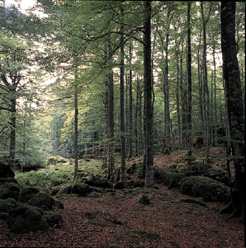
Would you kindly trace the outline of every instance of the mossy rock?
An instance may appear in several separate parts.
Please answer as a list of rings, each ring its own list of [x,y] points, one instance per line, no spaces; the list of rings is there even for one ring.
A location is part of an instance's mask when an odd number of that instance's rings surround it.
[[[47,194],[45,193],[40,192],[38,193],[31,198],[28,202],[28,204],[38,207],[46,209],[52,209],[53,203],[54,205],[55,200]]]
[[[123,181],[120,181],[116,182],[116,183],[114,187],[114,189],[124,189],[125,187],[125,183]]]
[[[15,174],[14,173],[10,167],[10,165],[6,162],[8,161],[1,161],[0,159],[0,174],[2,178],[7,178],[9,177],[14,178]]]
[[[71,194],[72,192],[72,185],[67,185],[69,186],[66,186],[59,191],[58,194]]]
[[[192,177],[187,177],[182,180],[180,189],[181,193],[191,195],[195,197],[201,197],[206,201],[217,201],[221,202],[226,201],[228,200],[229,192],[229,187],[228,187],[217,181],[207,177],[195,176],[190,176]]]
[[[6,212],[0,212],[0,220],[4,220],[4,221],[8,219],[9,214]]]
[[[72,193],[77,194],[80,196],[86,196],[93,190],[87,185],[89,184],[83,183],[79,183],[75,184],[72,188]]]
[[[179,187],[181,183],[181,181],[185,176],[185,174],[183,173],[173,173],[169,174],[169,177],[170,181],[168,185],[169,190],[170,189],[175,187]]]
[[[163,183],[164,180],[165,182],[167,175],[167,173],[160,169],[161,168],[155,167],[154,168],[154,177],[155,183]]]
[[[19,196],[20,188],[18,184],[11,182],[9,183],[5,183],[1,189],[0,190],[0,199],[3,199],[12,198],[16,200],[20,199],[19,198]]]
[[[138,187],[143,188],[145,185],[146,184],[142,181],[136,181],[133,183],[133,187],[136,188]]]
[[[8,226],[11,232],[36,231],[39,230],[45,230],[49,227],[46,221],[43,217],[41,211],[38,211],[38,209],[31,206],[25,205],[20,205],[10,211],[9,213],[8,220],[7,219]]]
[[[64,209],[64,205],[61,201],[55,200],[54,204],[52,205],[57,208]]]
[[[52,211],[47,212],[45,214],[45,218],[47,222],[50,227],[53,226],[57,227],[61,227],[61,226],[63,222],[62,216],[59,214]]]
[[[106,189],[104,188],[108,188],[112,189],[113,187],[113,183],[106,179],[100,177],[96,177],[93,175],[89,175],[91,176],[88,176],[84,182],[85,183],[89,185],[90,186],[100,187]]]
[[[141,204],[146,205],[150,204],[150,200],[148,196],[146,195],[142,195],[138,200],[137,202]]]
[[[13,203],[12,203],[6,199],[7,200],[0,199],[0,212],[5,212],[7,213],[11,211],[11,209],[12,209],[17,205]]]
[[[183,173],[187,176],[202,176],[206,175],[206,174],[211,167],[209,164],[199,163],[190,163],[192,164],[187,164],[181,167],[179,167],[179,172]]]
[[[98,192],[93,191],[87,195],[92,198],[97,198],[101,197],[101,194]]]
[[[230,180],[228,176],[228,172],[223,169],[217,168],[219,169],[210,169],[206,174],[206,176],[218,181],[226,185],[227,186],[231,185],[230,184]]]
[[[25,187],[21,189],[20,196],[20,201],[24,203],[26,203],[38,193],[39,193],[39,190],[33,187]]]

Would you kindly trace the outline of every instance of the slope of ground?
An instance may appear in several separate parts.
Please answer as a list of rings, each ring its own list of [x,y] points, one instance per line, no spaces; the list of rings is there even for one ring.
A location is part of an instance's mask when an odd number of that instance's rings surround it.
[[[51,228],[46,232],[41,232],[20,234],[10,233],[5,222],[0,224],[0,246],[5,247],[113,247],[151,247],[155,248],[160,247],[178,247],[187,248],[198,247],[225,248],[229,247],[238,248],[243,247],[243,236],[244,238],[243,226],[238,219],[228,220],[228,215],[220,215],[214,210],[220,205],[213,203],[209,203],[209,208],[192,203],[179,202],[181,197],[183,199],[187,197],[174,190],[169,190],[164,186],[160,185],[160,190],[138,189],[130,193],[124,193],[123,191],[109,192],[97,198],[79,198],[72,196],[65,196],[59,199],[64,203],[65,210],[60,210],[63,217],[64,222],[61,228]],[[137,202],[139,198],[143,194],[148,195],[150,199],[150,205],[144,205]]]

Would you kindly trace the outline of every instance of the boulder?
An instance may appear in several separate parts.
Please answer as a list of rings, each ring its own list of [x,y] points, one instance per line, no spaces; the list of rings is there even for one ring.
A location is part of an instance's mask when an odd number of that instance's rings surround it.
[[[45,218],[47,222],[50,227],[53,226],[57,227],[61,227],[61,226],[63,222],[63,220],[61,215],[52,211],[48,211],[50,212],[46,212]]]
[[[7,164],[2,162],[1,160],[0,162],[0,177],[3,178],[12,177],[12,179],[15,175],[11,168],[10,169],[10,165]]]
[[[39,193],[39,190],[33,187],[23,187],[25,188],[21,189],[20,196],[20,201],[25,203],[29,201],[32,198],[38,193]]]
[[[146,184],[142,181],[136,181],[133,183],[133,187],[136,188],[138,187],[143,188],[145,185]]]
[[[18,201],[19,200],[19,196],[20,188],[18,184],[14,183],[5,183],[1,189],[0,187],[0,199],[2,199],[13,198]]]
[[[47,194],[45,193],[40,192],[38,193],[31,198],[28,202],[28,204],[41,208],[46,209],[52,209],[52,207],[55,202],[55,200]]]
[[[15,203],[11,202],[11,200],[9,201],[8,199],[2,200],[4,199],[0,199],[0,213],[4,212],[7,213],[11,211],[11,209],[13,209],[16,205]]]
[[[42,211],[27,205],[18,205],[18,206],[10,211],[9,214],[7,222],[10,231],[15,232],[31,231],[44,230],[48,229],[48,225],[46,221],[43,217],[42,215]]]
[[[79,183],[75,184],[72,188],[72,193],[77,194],[80,196],[86,196],[93,190],[87,185],[89,184],[83,183]]]

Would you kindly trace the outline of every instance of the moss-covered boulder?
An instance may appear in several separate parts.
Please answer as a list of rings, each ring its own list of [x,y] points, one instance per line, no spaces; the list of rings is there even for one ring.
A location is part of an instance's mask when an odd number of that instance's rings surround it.
[[[209,164],[204,163],[192,162],[194,163],[186,164],[172,164],[169,166],[169,170],[176,173],[183,173],[187,176],[202,176],[206,175],[206,174],[211,167]]]
[[[0,214],[1,212],[5,212],[7,213],[11,211],[11,209],[12,209],[16,206],[16,202],[13,202],[15,201],[14,198],[12,202],[12,200],[9,200],[12,199],[13,198],[8,199],[4,199],[6,200],[0,199]]]
[[[191,195],[195,197],[201,197],[206,201],[217,201],[221,202],[226,201],[228,200],[229,192],[229,187],[228,187],[217,181],[207,177],[195,176],[190,176],[192,177],[187,177],[182,180],[181,183],[180,189],[181,193]]]
[[[31,198],[28,202],[28,204],[45,209],[52,209],[53,203],[54,205],[55,200],[47,194],[45,193],[40,192],[38,193]]]
[[[84,183],[79,183],[75,184],[72,188],[72,193],[77,194],[80,196],[87,196],[92,190],[88,184]]]
[[[141,204],[146,205],[150,204],[150,200],[148,196],[146,195],[142,195],[138,200],[137,202]]]
[[[50,227],[53,226],[57,227],[61,227],[61,226],[63,222],[62,216],[59,214],[52,211],[47,212],[45,214],[45,218],[47,222]]]
[[[104,178],[98,177],[97,175],[97,177],[93,175],[89,175],[89,177],[88,175],[84,181],[84,183],[88,184],[90,186],[100,187],[106,189],[104,188],[108,188],[112,189],[113,187],[113,183],[108,180]]]
[[[146,185],[145,184],[143,181],[134,181],[133,186],[135,188],[139,187],[142,188]]]
[[[114,187],[114,189],[124,189],[125,187],[125,183],[123,181],[120,181],[116,182],[116,183]]]
[[[52,205],[57,208],[64,209],[64,205],[61,201],[55,200],[54,204]]]
[[[230,180],[228,174],[228,172],[223,169],[219,168],[215,169],[211,169],[207,171],[206,176],[218,181],[228,186],[230,185]]]
[[[61,190],[57,193],[62,195],[65,194],[71,194],[72,192],[72,185],[68,185],[64,187],[60,189]]]
[[[13,182],[9,182],[11,183],[5,183],[0,189],[0,199],[15,198],[13,199],[17,200],[19,199],[19,195],[20,189],[19,185]]]
[[[14,178],[15,174],[14,173],[10,167],[10,165],[0,160],[0,177],[3,178],[7,178],[9,177]]]
[[[24,187],[21,189],[20,196],[20,201],[24,203],[26,203],[38,193],[39,193],[39,190],[33,187]]]
[[[6,212],[0,212],[0,220],[3,220],[4,221],[8,219],[9,214]]]
[[[48,229],[48,225],[45,219],[43,218],[41,209],[40,212],[38,209],[28,205],[18,205],[18,206],[10,211],[9,214],[7,222],[10,231],[15,232],[31,231],[44,230]]]
[[[167,173],[162,170],[158,167],[154,167],[154,177],[155,183],[162,183],[166,180],[167,174]]]
[[[171,173],[168,175],[168,179],[170,180],[167,186],[168,186],[169,189],[176,187],[179,187],[181,183],[181,181],[185,176],[185,174],[183,173]]]

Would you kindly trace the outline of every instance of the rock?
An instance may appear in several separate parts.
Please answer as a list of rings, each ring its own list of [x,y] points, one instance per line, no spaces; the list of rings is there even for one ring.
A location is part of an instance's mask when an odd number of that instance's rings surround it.
[[[116,183],[114,187],[114,189],[124,189],[125,187],[125,183],[123,181],[120,181],[116,182]]]
[[[13,203],[12,203],[6,199],[7,200],[0,199],[0,213],[5,212],[7,213],[17,205]]]
[[[0,212],[0,220],[4,220],[4,221],[8,219],[9,214],[6,212]]]
[[[161,168],[155,167],[154,168],[154,177],[155,183],[162,183],[166,180],[167,176],[167,173],[160,169]]]
[[[39,193],[39,190],[33,187],[23,187],[25,188],[21,189],[20,197],[20,201],[25,203],[29,201],[32,198],[38,193]]]
[[[38,207],[46,209],[52,209],[52,207],[55,202],[55,200],[51,197],[45,193],[40,192],[38,193],[31,198],[28,202],[28,204]]]
[[[84,182],[85,183],[89,185],[90,186],[92,186],[104,188],[111,188],[112,190],[113,186],[113,183],[106,179],[98,177],[96,177],[93,175],[89,175]]]
[[[146,184],[142,181],[136,181],[133,183],[133,187],[136,188],[138,187],[143,188],[145,185]]]
[[[87,196],[92,190],[87,184],[83,183],[78,183],[74,185],[72,189],[72,193],[77,194],[80,196]]]
[[[27,205],[18,205],[17,207],[13,209],[9,212],[9,216],[7,222],[9,228],[11,232],[36,231],[39,230],[45,230],[49,227],[46,221],[43,217],[42,215],[42,211],[38,211],[38,209]]]
[[[10,167],[11,166],[7,164],[2,162],[1,160],[0,162],[0,177],[3,178],[12,177],[13,179],[15,175],[14,173]]]
[[[72,185],[67,185],[69,186],[66,186],[59,191],[58,193],[61,194],[71,194],[72,192]]]
[[[171,173],[170,176],[170,181],[168,185],[169,190],[170,189],[175,187],[179,187],[181,183],[180,184],[181,180],[185,177],[185,174],[183,173]]]
[[[146,205],[150,204],[150,200],[148,196],[147,195],[143,195],[138,199],[138,203],[140,203]]]
[[[50,211],[48,212],[46,212],[46,214],[45,218],[47,222],[50,227],[53,226],[57,227],[61,227],[61,226],[63,222],[62,216],[60,214]]]
[[[14,198],[14,199],[18,201],[19,197],[20,188],[18,184],[14,183],[5,183],[1,189],[0,190],[0,199]]]
[[[55,200],[55,201],[53,206],[61,209],[64,209],[64,204],[60,201]]]
[[[220,202],[227,201],[229,196],[229,187],[228,187],[217,181],[207,177],[195,176],[190,176],[192,177],[187,177],[182,180],[180,189],[181,193],[191,195],[195,197],[201,197],[206,201],[218,201]]]

